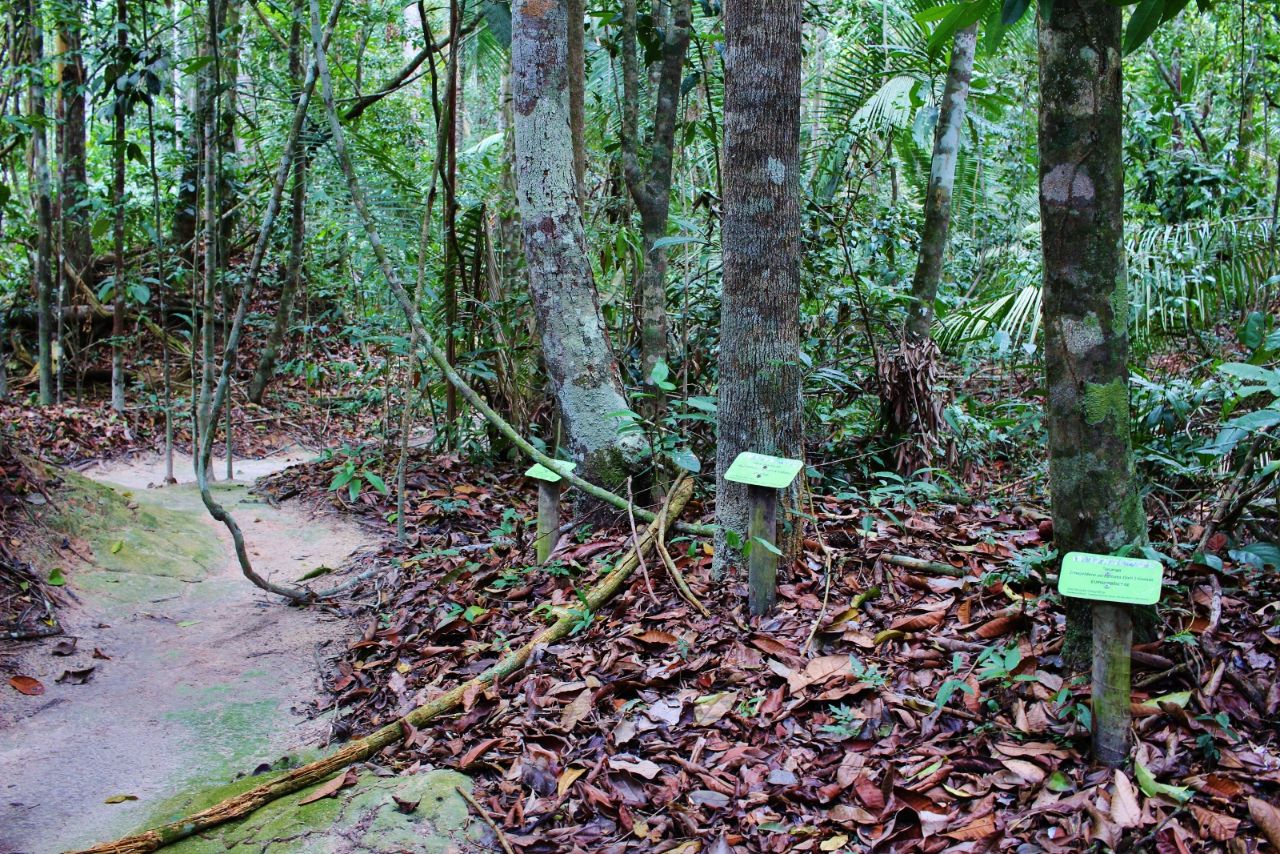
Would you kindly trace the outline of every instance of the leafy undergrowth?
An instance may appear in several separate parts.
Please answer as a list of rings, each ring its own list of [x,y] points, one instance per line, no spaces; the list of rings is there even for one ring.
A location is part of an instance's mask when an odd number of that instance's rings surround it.
[[[1134,663],[1135,761],[1120,772],[1093,767],[1087,760],[1088,686],[1062,672],[1062,608],[1037,566],[1049,528],[1035,510],[941,505],[868,513],[847,503],[817,499],[818,530],[805,540],[804,557],[782,575],[778,612],[762,622],[744,617],[741,579],[713,580],[709,544],[676,537],[672,554],[712,616],[702,617],[684,601],[652,558],[618,599],[510,681],[467,697],[460,713],[407,737],[381,759],[400,770],[429,765],[462,769],[477,780],[479,799],[521,851],[1078,851],[1096,844],[1119,850],[1189,852],[1280,848],[1280,746],[1269,718],[1280,704],[1275,678],[1276,577],[1240,567],[1209,576],[1205,567],[1167,573],[1160,640],[1138,645]],[[384,549],[385,572],[366,592],[367,615],[330,685],[342,737],[365,733],[478,673],[537,629],[549,607],[578,608],[577,595],[626,548],[627,526],[563,538],[549,567],[533,567],[527,530],[532,489],[513,471],[470,466],[454,458],[417,458],[409,474],[408,546]],[[389,529],[394,502],[374,489],[328,491],[342,464],[335,459],[277,474],[267,488],[327,500]],[[891,565],[889,553],[960,566],[966,577],[918,573]]]

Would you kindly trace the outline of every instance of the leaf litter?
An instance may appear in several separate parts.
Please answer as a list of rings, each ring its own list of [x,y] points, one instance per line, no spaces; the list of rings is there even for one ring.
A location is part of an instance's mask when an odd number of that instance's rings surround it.
[[[1231,637],[1207,638],[1209,568],[1195,565],[1168,571],[1160,637],[1134,646],[1134,763],[1116,772],[1088,762],[1088,680],[1063,671],[1061,607],[1041,569],[1019,557],[1046,545],[1053,533],[1039,510],[943,504],[869,511],[817,496],[818,525],[798,561],[780,575],[778,611],[743,631],[744,579],[713,580],[709,543],[676,537],[671,555],[712,616],[698,614],[658,570],[652,599],[641,577],[567,641],[544,648],[533,665],[502,683],[467,696],[457,717],[411,732],[379,760],[404,773],[428,766],[462,768],[477,781],[477,797],[519,851],[685,852],[1082,850],[1251,851],[1280,832],[1280,754],[1270,717],[1280,704],[1274,676],[1276,581],[1243,566],[1220,575],[1222,619]],[[546,568],[533,565],[533,490],[515,471],[418,453],[408,468],[407,545],[388,545],[374,558],[385,570],[355,595],[363,626],[333,671],[325,713],[338,715],[337,738],[385,724],[485,668],[536,630],[545,615],[579,607],[576,594],[626,549],[627,521],[565,534]],[[300,466],[268,479],[267,492],[302,495],[390,532],[394,497],[367,489],[354,501],[327,489],[336,461]],[[962,577],[907,570],[888,563],[892,553],[956,567]]]

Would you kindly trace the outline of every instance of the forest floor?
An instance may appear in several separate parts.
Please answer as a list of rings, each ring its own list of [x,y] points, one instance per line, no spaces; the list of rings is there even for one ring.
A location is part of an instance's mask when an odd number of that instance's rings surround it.
[[[7,678],[14,673],[36,680],[43,690],[34,696],[7,689],[0,693],[0,850],[42,854],[102,841],[138,827],[156,815],[158,804],[186,790],[221,784],[295,750],[327,742],[330,721],[301,714],[321,690],[322,661],[341,652],[348,624],[329,608],[289,609],[243,579],[225,530],[207,515],[192,482],[164,486],[160,457],[148,454],[93,466],[87,480],[66,472],[45,517],[53,527],[43,555],[29,555],[44,567],[64,568],[63,599],[75,599],[59,611],[62,636],[9,647],[0,657]],[[330,516],[318,519],[296,505],[272,506],[249,493],[247,482],[300,461],[298,454],[281,454],[266,460],[237,462],[235,483],[216,485],[217,498],[233,509],[245,527],[259,572],[278,581],[291,581],[320,565],[338,567],[370,538],[359,527]],[[190,481],[190,461],[180,457],[175,470],[180,480]]]

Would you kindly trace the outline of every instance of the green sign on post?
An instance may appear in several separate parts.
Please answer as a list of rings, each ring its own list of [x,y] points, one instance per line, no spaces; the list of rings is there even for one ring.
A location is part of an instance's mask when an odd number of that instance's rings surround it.
[[[541,464],[535,464],[526,471],[525,475],[538,481],[539,490],[538,501],[537,530],[535,548],[538,562],[543,565],[549,560],[555,545],[556,537],[560,525],[559,504],[563,475],[572,472],[577,466],[572,462],[557,460],[555,465],[557,472]]]
[[[1062,560],[1058,588],[1063,596],[1136,605],[1153,605],[1160,599],[1163,571],[1161,564],[1157,561],[1075,552],[1070,552]]]
[[[1096,759],[1115,768],[1125,762],[1129,753],[1132,623],[1128,605],[1153,605],[1160,597],[1163,570],[1157,561],[1071,551],[1064,557],[1060,569],[1058,589],[1065,596],[1092,600],[1092,687],[1093,749]]]
[[[750,452],[743,452],[737,456],[725,474],[726,480],[747,485],[750,517],[748,531],[749,609],[753,615],[765,615],[773,606],[776,599],[776,579],[778,551],[776,544],[776,516],[779,490],[788,487],[803,468],[803,461],[769,456]]]
[[[733,462],[725,474],[725,479],[734,482],[774,489],[780,489],[788,487],[803,467],[803,461],[799,460],[775,457],[743,451]]]

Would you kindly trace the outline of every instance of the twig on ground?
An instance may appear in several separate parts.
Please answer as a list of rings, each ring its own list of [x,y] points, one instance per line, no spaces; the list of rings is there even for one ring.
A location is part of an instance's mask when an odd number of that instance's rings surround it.
[[[493,831],[499,843],[507,854],[515,854],[514,850],[500,826],[491,818],[487,811],[478,802],[473,795],[462,787],[458,786],[454,788],[467,802],[475,812]]]

